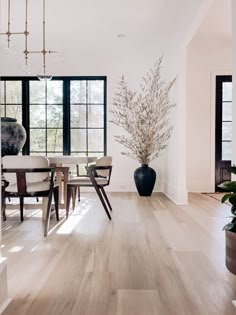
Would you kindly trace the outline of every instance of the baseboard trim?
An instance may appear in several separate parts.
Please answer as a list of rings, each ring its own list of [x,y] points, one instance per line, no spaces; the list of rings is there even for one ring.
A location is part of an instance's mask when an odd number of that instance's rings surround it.
[[[177,189],[174,185],[171,185],[167,183],[165,183],[165,188],[163,192],[171,201],[177,205],[187,205],[188,203],[188,194],[187,190],[181,190]]]
[[[173,203],[177,205],[177,201],[166,192],[163,192],[167,198],[171,200]]]
[[[0,314],[2,314],[6,308],[7,308],[10,303],[11,303],[12,299],[8,298],[2,303],[2,305],[0,307]]]

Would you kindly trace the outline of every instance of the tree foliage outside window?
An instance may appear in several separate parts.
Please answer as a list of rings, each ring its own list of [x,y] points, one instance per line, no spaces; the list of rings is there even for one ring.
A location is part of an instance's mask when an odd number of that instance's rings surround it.
[[[43,81],[39,81],[34,78],[3,78],[1,82],[1,116],[7,116],[17,118],[18,122],[25,126],[29,140],[28,147],[23,150],[24,154],[57,155],[68,154],[84,156],[102,156],[106,154],[106,81],[105,77],[85,77],[81,78],[77,77],[60,77],[46,83]],[[27,85],[29,93],[24,90]]]

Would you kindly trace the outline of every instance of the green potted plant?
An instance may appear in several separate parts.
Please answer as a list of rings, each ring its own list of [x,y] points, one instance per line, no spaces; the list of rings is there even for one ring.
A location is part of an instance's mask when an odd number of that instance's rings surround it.
[[[170,111],[175,104],[170,102],[169,93],[176,79],[166,82],[161,77],[161,66],[163,57],[161,57],[147,73],[143,78],[139,91],[131,91],[128,87],[123,75],[118,85],[117,91],[114,96],[112,113],[113,115],[112,123],[124,129],[124,134],[115,136],[116,141],[125,147],[128,151],[120,153],[138,161],[142,165],[134,171],[134,179],[139,195],[144,196],[151,196],[156,179],[156,172],[148,165],[153,159],[159,157],[160,153],[166,149],[168,141],[171,135],[172,128],[169,124],[169,115]]]
[[[234,274],[236,274],[236,181],[232,181],[230,182],[226,182],[220,185],[219,187],[227,192],[222,198],[220,202],[225,203],[227,200],[231,205],[231,221],[224,226],[223,230],[225,230],[226,244],[226,266],[229,271]],[[236,165],[229,167],[228,171],[233,174],[236,174]]]

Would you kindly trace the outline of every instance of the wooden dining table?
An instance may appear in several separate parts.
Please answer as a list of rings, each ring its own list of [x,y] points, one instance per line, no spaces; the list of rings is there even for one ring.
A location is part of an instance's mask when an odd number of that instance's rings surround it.
[[[50,164],[50,166],[55,166],[56,172],[56,179],[59,186],[59,204],[61,208],[65,208],[66,207],[67,197],[67,184],[69,179],[70,171],[70,165],[90,164],[91,163],[96,162],[97,158],[96,156],[87,157],[75,156],[68,156],[62,155],[64,156],[52,156],[54,157],[46,156],[49,160]]]

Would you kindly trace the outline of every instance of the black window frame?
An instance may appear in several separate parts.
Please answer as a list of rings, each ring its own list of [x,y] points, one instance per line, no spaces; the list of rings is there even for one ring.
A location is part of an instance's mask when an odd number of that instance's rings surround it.
[[[88,138],[86,135],[86,150],[75,152],[78,153],[85,153],[87,156],[95,152],[98,153],[107,154],[107,76],[53,76],[52,81],[58,80],[63,81],[63,143],[63,155],[71,155],[71,132],[70,109],[70,81],[103,81],[104,85],[104,98],[103,103],[104,109],[103,128],[99,128],[104,130],[103,145],[104,151],[88,151]],[[22,125],[24,126],[27,135],[26,142],[22,150],[22,155],[30,155],[31,152],[30,147],[30,81],[38,81],[38,77],[24,76],[5,76],[0,79],[2,81],[22,81]],[[95,128],[88,128],[88,117],[86,114],[86,133],[90,129],[97,129]],[[54,154],[46,151],[46,155]]]

